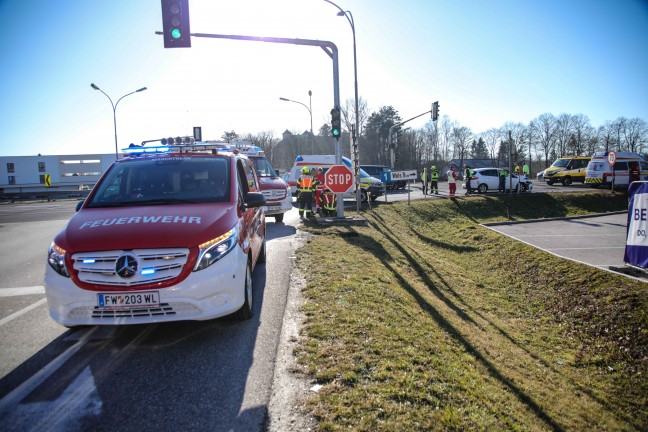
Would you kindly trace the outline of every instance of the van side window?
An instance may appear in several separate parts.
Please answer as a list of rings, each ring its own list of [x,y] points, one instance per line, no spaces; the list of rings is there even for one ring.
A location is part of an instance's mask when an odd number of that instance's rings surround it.
[[[243,187],[243,192],[245,196],[249,192],[256,192],[260,191],[257,178],[253,167],[249,160],[244,159],[240,159],[237,164],[239,178],[239,182]]]
[[[616,171],[623,171],[628,170],[628,163],[626,162],[616,162],[613,169]]]
[[[642,172],[648,172],[648,162],[640,161],[640,168]]]

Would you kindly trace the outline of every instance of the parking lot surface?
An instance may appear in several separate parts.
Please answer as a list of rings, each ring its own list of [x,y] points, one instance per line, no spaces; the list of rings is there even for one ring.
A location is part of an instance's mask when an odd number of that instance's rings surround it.
[[[626,238],[627,212],[554,220],[513,223],[489,224],[488,228],[558,256],[606,270],[616,271],[625,266],[624,257]]]

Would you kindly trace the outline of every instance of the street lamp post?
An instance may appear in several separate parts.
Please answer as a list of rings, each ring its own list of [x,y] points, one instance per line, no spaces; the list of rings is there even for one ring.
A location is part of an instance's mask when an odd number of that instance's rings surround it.
[[[329,0],[323,0],[326,2],[331,4],[336,7],[339,11],[337,15],[346,17],[352,29],[353,41],[354,72],[355,112],[355,130],[353,136],[354,144],[356,144],[355,148],[358,149],[357,142],[357,135],[360,133],[359,128],[358,81],[357,74],[357,63],[356,40],[355,25],[353,15],[349,10],[345,11],[336,4]],[[357,211],[360,212],[360,197],[359,176],[356,175],[356,197]]]
[[[141,91],[147,90],[147,87],[143,87],[137,90],[127,94],[119,98],[115,104],[112,100],[103,90],[101,90],[98,86],[91,82],[91,87],[95,90],[97,90],[104,94],[109,100],[113,109],[114,130],[115,146],[115,155],[118,160],[118,142],[117,138],[116,117],[116,109],[119,102],[125,97]]]
[[[286,101],[295,103],[299,104],[303,106],[309,111],[310,117],[310,130],[311,138],[310,136],[311,148],[311,154],[313,154],[313,126],[312,113],[312,109],[308,106],[301,102],[292,100],[282,97],[278,98],[283,101]],[[309,99],[312,95],[312,91],[309,90]],[[312,98],[311,100],[311,107],[312,105]]]

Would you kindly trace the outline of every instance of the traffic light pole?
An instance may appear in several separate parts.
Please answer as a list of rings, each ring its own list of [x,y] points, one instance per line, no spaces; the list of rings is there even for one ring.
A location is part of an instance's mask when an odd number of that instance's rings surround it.
[[[332,60],[333,64],[334,109],[340,110],[339,79],[339,74],[338,51],[337,47],[334,43],[329,41],[302,39],[267,37],[262,37],[238,35],[206,34],[204,33],[190,33],[191,37],[238,40],[262,42],[314,46],[318,46],[327,53]],[[337,205],[337,217],[344,218],[343,194],[336,194],[336,201],[342,205]],[[336,138],[335,147],[335,157],[336,165],[342,165],[342,158],[339,138]],[[164,36],[163,32],[156,31],[155,34]]]

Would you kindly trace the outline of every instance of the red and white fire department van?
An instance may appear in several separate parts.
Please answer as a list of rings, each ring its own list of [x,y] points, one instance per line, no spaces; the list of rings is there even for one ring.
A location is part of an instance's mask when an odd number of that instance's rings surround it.
[[[273,216],[275,221],[279,223],[283,221],[284,213],[292,209],[292,196],[290,187],[277,173],[271,165],[265,155],[265,152],[259,147],[250,142],[242,141],[235,141],[227,146],[229,149],[238,151],[247,156],[254,163],[260,183],[261,191],[265,196],[267,204],[264,208],[266,216]]]
[[[182,320],[206,320],[234,313],[242,320],[252,317],[252,273],[257,263],[264,261],[266,252],[265,199],[252,160],[240,153],[219,151],[214,145],[196,144],[136,148],[109,168],[63,230],[56,236],[49,249],[45,278],[45,289],[52,319],[66,326],[135,324]]]

